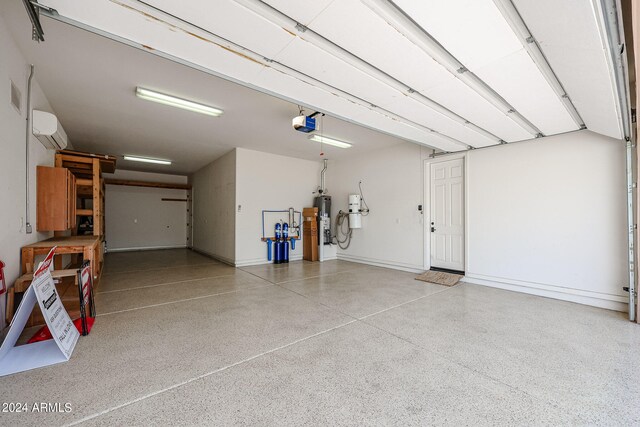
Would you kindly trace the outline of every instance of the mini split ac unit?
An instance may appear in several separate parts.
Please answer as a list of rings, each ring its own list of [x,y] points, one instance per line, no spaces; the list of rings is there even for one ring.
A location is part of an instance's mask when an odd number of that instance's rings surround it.
[[[48,112],[33,110],[32,119],[32,127],[33,135],[37,137],[40,142],[48,149],[53,149],[58,150],[67,148],[68,142],[68,138],[56,116]]]

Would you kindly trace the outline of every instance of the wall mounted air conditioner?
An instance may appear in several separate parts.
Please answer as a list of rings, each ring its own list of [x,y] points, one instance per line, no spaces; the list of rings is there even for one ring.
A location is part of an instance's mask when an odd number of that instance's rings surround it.
[[[48,149],[53,149],[58,150],[67,148],[68,142],[68,138],[56,116],[47,112],[37,110],[33,110],[32,117],[32,127],[33,135]]]

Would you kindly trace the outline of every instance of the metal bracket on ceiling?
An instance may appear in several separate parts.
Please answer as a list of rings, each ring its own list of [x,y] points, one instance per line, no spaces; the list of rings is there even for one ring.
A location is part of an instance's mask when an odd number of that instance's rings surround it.
[[[307,31],[308,28],[304,25],[300,23],[296,23],[295,27],[298,31],[303,33]]]
[[[51,14],[53,14],[58,15],[58,14],[57,10],[48,6],[44,5],[38,3],[37,0],[30,0],[29,2],[36,8],[45,10],[46,11]]]
[[[32,39],[37,42],[44,41],[44,32],[39,19],[39,15],[40,5],[34,0],[22,0],[25,7],[30,20],[32,24]]]

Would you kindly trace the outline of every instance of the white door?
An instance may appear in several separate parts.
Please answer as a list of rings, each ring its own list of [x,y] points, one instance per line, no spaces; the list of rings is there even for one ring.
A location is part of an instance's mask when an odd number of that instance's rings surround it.
[[[454,160],[430,163],[430,240],[431,244],[430,249],[431,266],[446,269],[464,271],[464,159],[456,159]]]

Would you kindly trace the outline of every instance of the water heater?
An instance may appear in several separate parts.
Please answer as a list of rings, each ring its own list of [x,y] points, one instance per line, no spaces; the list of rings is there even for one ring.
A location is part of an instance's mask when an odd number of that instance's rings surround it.
[[[324,244],[327,245],[331,244],[332,239],[331,236],[330,221],[331,205],[331,196],[323,195],[314,198],[314,207],[318,207],[318,238],[320,242],[320,233],[323,233],[324,237]]]
[[[349,227],[352,229],[358,229],[362,227],[361,199],[361,195],[357,194],[349,194]]]

